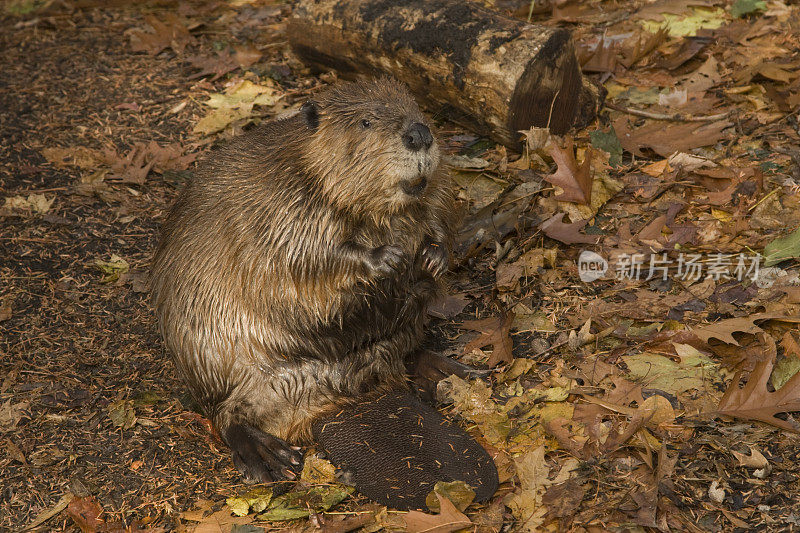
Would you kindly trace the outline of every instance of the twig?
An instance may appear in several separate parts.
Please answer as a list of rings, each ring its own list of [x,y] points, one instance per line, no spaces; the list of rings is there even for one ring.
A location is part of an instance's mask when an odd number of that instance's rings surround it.
[[[680,113],[668,114],[655,113],[642,110],[633,109],[620,106],[608,102],[604,105],[611,109],[636,116],[660,120],[683,122],[706,122],[720,120],[728,117],[730,112],[721,113],[713,115],[699,116],[692,116]]]

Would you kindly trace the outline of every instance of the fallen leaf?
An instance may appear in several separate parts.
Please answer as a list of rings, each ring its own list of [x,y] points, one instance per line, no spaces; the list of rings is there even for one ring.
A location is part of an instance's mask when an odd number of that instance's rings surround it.
[[[191,34],[187,25],[182,19],[173,13],[166,12],[160,18],[152,15],[146,17],[147,22],[153,31],[146,31],[139,29],[133,29],[128,31],[131,41],[132,49],[137,52],[142,51],[155,55],[167,48],[171,48],[178,54],[182,54],[186,46],[195,44],[196,40]]]
[[[751,453],[749,455],[732,450],[731,452],[739,463],[739,465],[751,468],[760,469],[766,468],[769,466],[769,462],[759,450],[750,444],[749,448]]]
[[[773,266],[783,260],[800,257],[800,226],[797,229],[788,235],[776,239],[767,244],[764,250],[765,267]]]
[[[737,372],[732,379],[729,387],[720,401],[717,410],[714,414],[729,416],[736,418],[761,421],[791,431],[800,432],[800,424],[791,416],[786,419],[778,418],[778,414],[800,411],[800,373],[795,374],[783,387],[774,391],[769,391],[767,386],[774,364],[774,355],[772,358],[759,362],[750,374],[744,387],[738,387],[743,372]]]
[[[452,503],[458,510],[463,512],[475,499],[475,492],[469,485],[462,481],[445,482],[441,481],[437,481],[434,487],[434,490],[430,492],[426,498],[426,504],[429,509],[434,512],[440,512],[439,498],[442,496]]]
[[[116,254],[112,254],[109,261],[104,261],[99,259],[95,260],[93,266],[98,270],[104,274],[104,276],[100,283],[111,283],[117,281],[121,275],[127,273],[129,270],[129,265],[127,261]]]
[[[584,220],[580,220],[568,224],[563,222],[563,218],[566,214],[562,212],[554,215],[540,225],[541,230],[549,237],[564,243],[569,244],[585,243],[586,244],[596,244],[599,240],[599,236],[593,236],[580,233],[580,231],[589,221],[588,219]]]
[[[266,511],[258,516],[258,520],[280,521],[306,517],[313,511],[326,511],[346,498],[354,491],[353,487],[337,484],[312,486],[308,490],[291,492],[275,497]]]
[[[312,485],[335,482],[335,467],[328,461],[319,457],[314,454],[307,454],[304,460],[303,469],[301,475],[301,480],[306,483]]]
[[[765,11],[767,7],[766,1],[762,0],[736,0],[731,7],[730,13],[735,18],[740,18],[748,14],[754,13],[758,11]]]
[[[628,374],[630,378],[639,382],[648,388],[657,389],[673,394],[678,394],[688,390],[711,390],[714,381],[719,380],[718,365],[705,355],[701,354],[693,358],[676,362],[662,355],[647,353],[641,353],[622,357],[628,369]]]
[[[789,322],[793,323],[800,322],[800,317],[783,316],[779,314],[764,313],[743,317],[723,320],[715,323],[692,328],[692,332],[700,339],[707,344],[709,339],[714,338],[718,339],[728,344],[740,345],[731,334],[738,332],[752,334],[765,333],[755,322],[763,320],[776,320]]]
[[[621,163],[623,150],[614,128],[612,126],[608,132],[598,130],[590,132],[590,137],[592,146],[609,154],[609,163],[612,167],[616,167]]]
[[[557,194],[554,198],[559,201],[574,202],[586,205],[591,203],[592,181],[591,164],[592,154],[591,150],[587,150],[583,161],[579,167],[575,158],[572,137],[566,137],[566,147],[563,148],[554,143],[549,144],[547,148],[549,154],[557,164],[557,169],[555,173],[543,176],[545,180],[563,189],[561,193]]]
[[[208,135],[222,130],[231,124],[242,119],[250,117],[254,106],[273,106],[284,96],[279,94],[271,81],[261,84],[257,84],[248,80],[244,80],[230,87],[223,93],[212,93],[205,104],[213,109],[209,114],[199,120],[192,131],[196,134]]]
[[[261,58],[262,54],[259,50],[253,47],[236,46],[234,50],[229,50],[219,53],[215,56],[194,56],[189,59],[193,66],[200,69],[199,72],[188,77],[188,80],[197,79],[210,74],[214,74],[210,81],[214,81],[226,74],[238,68],[244,69],[255,63]]]
[[[259,513],[265,510],[271,502],[273,495],[273,489],[268,487],[257,487],[240,496],[226,498],[226,503],[230,509],[232,514],[236,516],[243,516],[247,515],[251,512],[255,513]]]
[[[691,122],[677,124],[660,121],[649,121],[640,127],[633,127],[629,125],[627,118],[621,117],[614,121],[614,127],[618,134],[621,145],[626,150],[640,157],[649,157],[643,150],[649,148],[662,157],[667,157],[676,152],[685,152],[696,148],[713,145],[728,135],[722,132],[733,124],[725,120],[703,124]]]
[[[44,194],[30,194],[26,197],[20,196],[6,197],[4,208],[12,210],[23,210],[32,211],[41,214],[47,213],[55,200],[55,197],[48,199]]]
[[[67,514],[80,529],[84,533],[94,533],[104,528],[106,525],[105,521],[99,518],[103,511],[94,498],[90,497],[80,498],[77,497],[72,499],[66,509]]]
[[[469,527],[473,525],[470,519],[458,510],[452,502],[443,495],[436,493],[439,503],[441,511],[437,515],[428,514],[418,511],[411,511],[402,516],[409,533],[451,533]]]
[[[118,400],[109,405],[107,409],[109,417],[111,420],[114,426],[123,429],[128,429],[134,426],[136,422],[135,409],[131,400]]]
[[[514,312],[508,312],[496,317],[464,322],[461,327],[480,332],[480,336],[467,344],[464,349],[464,355],[474,350],[483,348],[487,346],[492,346],[493,350],[487,362],[488,366],[492,367],[502,364],[512,363],[513,357],[512,353],[513,345],[510,335],[510,328],[514,318]]]

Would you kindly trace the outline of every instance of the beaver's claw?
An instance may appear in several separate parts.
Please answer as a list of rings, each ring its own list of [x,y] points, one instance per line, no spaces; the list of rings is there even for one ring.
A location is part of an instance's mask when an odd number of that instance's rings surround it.
[[[434,242],[424,246],[422,250],[422,268],[428,271],[437,278],[442,275],[449,269],[449,252],[443,244]]]

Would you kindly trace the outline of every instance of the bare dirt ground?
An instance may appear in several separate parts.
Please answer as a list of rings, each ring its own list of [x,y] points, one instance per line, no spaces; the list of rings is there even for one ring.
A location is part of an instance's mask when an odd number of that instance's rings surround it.
[[[521,157],[446,122],[438,122],[444,148],[457,162],[456,182],[467,220],[460,242],[448,306],[432,319],[430,346],[495,368],[491,387],[456,383],[443,393],[453,413],[496,455],[504,484],[491,504],[413,524],[354,495],[326,512],[311,505],[309,516],[283,523],[250,514],[235,519],[226,498],[247,492],[223,446],[198,414],[163,350],[147,299],[146,274],[160,222],[191,171],[195,155],[256,121],[295,106],[333,75],[314,76],[292,57],[281,31],[288,4],[159,2],[137,4],[86,2],[10,2],[0,17],[0,486],[0,530],[133,531],[147,530],[254,531],[281,529],[345,531],[358,526],[453,531],[453,522],[486,531],[516,528],[557,531],[796,531],[800,526],[800,447],[792,412],[800,410],[797,335],[797,239],[783,244],[773,272],[784,284],[703,277],[692,282],[605,278],[592,284],[578,280],[577,255],[586,247],[604,255],[670,252],[751,256],[800,224],[798,125],[798,7],[771,1],[738,18],[729,2],[700,1],[710,12],[698,36],[646,33],[632,21],[694,15],[688,2],[568,3],[532,13],[527,2],[497,2],[508,14],[573,28],[586,70],[609,89],[609,102],[622,109],[574,136],[580,159],[593,161],[589,175],[564,160],[569,143]],[[260,85],[268,98],[197,125],[208,114],[207,94],[227,94],[244,79]],[[579,188],[588,175],[594,201],[578,208],[556,202],[554,186]],[[717,115],[703,131],[686,129],[686,116]],[[767,377],[733,399],[722,394],[759,374]],[[592,49],[602,32],[621,35],[607,51]],[[576,226],[546,223],[563,211]],[[688,101],[676,103],[674,87],[688,87]],[[644,108],[667,121],[630,114]],[[612,130],[617,144],[596,140]]]

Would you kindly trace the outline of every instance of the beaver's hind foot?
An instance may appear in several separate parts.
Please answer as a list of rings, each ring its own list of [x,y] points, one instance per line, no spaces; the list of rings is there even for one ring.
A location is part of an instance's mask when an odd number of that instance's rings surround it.
[[[299,448],[291,446],[284,440],[246,424],[233,424],[224,431],[224,439],[232,451],[234,464],[248,483],[255,483],[279,481],[288,479],[294,481],[302,467],[303,456]]]

